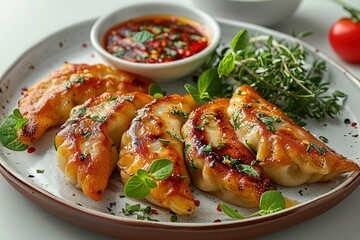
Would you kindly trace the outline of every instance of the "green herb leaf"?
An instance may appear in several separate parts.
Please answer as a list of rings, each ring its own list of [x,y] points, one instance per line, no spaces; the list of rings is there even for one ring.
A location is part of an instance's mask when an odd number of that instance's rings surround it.
[[[285,204],[285,200],[281,193],[279,191],[273,190],[269,190],[271,191],[267,191],[262,194],[260,200],[260,204],[259,206],[265,215],[266,214],[272,213],[280,210],[285,209],[286,205]]]
[[[148,92],[148,94],[155,97],[156,98],[160,98],[164,96],[165,96],[166,92],[157,84],[156,83],[152,83],[149,87]]]
[[[125,208],[122,209],[123,214],[126,216],[132,215],[136,212],[140,211],[141,206],[140,204],[136,204],[132,205],[128,203],[125,203]]]
[[[136,175],[132,176],[127,180],[127,181],[124,188],[124,192],[126,196],[134,198],[143,198],[147,196],[149,194],[150,190],[150,189],[143,179]]]
[[[245,139],[245,143],[247,147],[248,147],[253,154],[256,154],[256,150],[252,144],[247,141],[247,139]]]
[[[171,175],[174,166],[172,161],[168,159],[158,159],[154,161],[151,164],[149,168],[150,174],[153,177],[157,180],[161,180],[165,179]]]
[[[241,50],[243,50],[248,46],[249,42],[249,35],[247,31],[248,30],[243,29],[241,30],[240,30],[232,40],[230,44],[233,51],[235,52]]]
[[[219,203],[220,205],[221,210],[228,216],[233,219],[237,219],[237,220],[246,218],[240,214],[235,210],[228,206],[222,203]]]
[[[155,36],[154,34],[146,30],[144,30],[139,32],[138,32],[132,36],[132,39],[137,42],[142,43],[143,43],[149,40]]]
[[[93,115],[89,117],[92,118],[90,119],[100,122],[105,122],[105,118],[99,116]]]
[[[235,56],[233,52],[230,52],[226,54],[225,57],[221,60],[217,70],[220,77],[223,76],[229,76],[229,75],[235,68]]]
[[[235,109],[237,110],[233,113],[232,118],[233,124],[236,131],[240,126],[240,123],[238,117],[240,115],[241,111],[241,109]]]
[[[172,109],[170,112],[171,114],[176,115],[184,119],[188,119],[189,114],[181,111],[177,109]]]
[[[258,178],[259,174],[255,168],[253,166],[244,164],[237,164],[236,166],[239,171]]]
[[[200,104],[202,104],[202,99],[201,101],[200,95],[197,89],[190,84],[185,84],[184,86],[188,93],[191,94],[191,95],[196,102]]]
[[[22,151],[27,149],[28,145],[21,143],[17,138],[17,126],[18,120],[13,116],[15,115],[11,114],[4,120],[0,127],[0,141],[4,147],[5,147],[11,150],[18,151]]]
[[[200,95],[200,96],[209,97],[212,99],[215,94],[219,95],[219,89],[221,94],[221,79],[220,79],[216,68],[209,68],[209,69],[202,73],[199,78],[198,81],[198,88]]]

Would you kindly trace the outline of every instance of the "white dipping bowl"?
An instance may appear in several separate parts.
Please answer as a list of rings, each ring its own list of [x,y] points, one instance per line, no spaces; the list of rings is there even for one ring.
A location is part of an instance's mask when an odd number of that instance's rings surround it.
[[[207,14],[200,10],[171,3],[161,2],[151,2],[129,5],[105,15],[99,18],[92,27],[90,35],[90,39],[93,46],[102,58],[108,63],[118,69],[144,76],[158,82],[172,81],[187,76],[201,66],[209,55],[215,50],[220,40],[221,35],[219,26],[215,20]],[[159,63],[145,63],[131,62],[114,56],[105,50],[102,44],[104,36],[109,29],[118,24],[136,18],[148,15],[171,15],[191,20],[203,25],[206,31],[205,35],[208,39],[208,46],[201,51],[189,57],[171,62]]]
[[[212,16],[226,18],[240,21],[247,22],[264,26],[271,26],[282,22],[292,15],[299,5],[302,0],[192,0],[195,6],[212,15]]]

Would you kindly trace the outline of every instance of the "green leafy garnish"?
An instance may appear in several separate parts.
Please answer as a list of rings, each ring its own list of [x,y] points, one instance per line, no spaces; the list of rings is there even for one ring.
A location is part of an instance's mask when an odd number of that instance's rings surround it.
[[[222,203],[219,203],[222,211],[228,216],[233,219],[237,220],[259,215],[264,215],[272,213],[285,209],[286,205],[285,204],[285,199],[279,191],[275,190],[271,190],[263,193],[260,198],[260,202],[259,204],[260,210],[248,216],[243,216],[235,210],[228,206]]]
[[[152,162],[149,168],[149,172],[142,169],[137,169],[137,174],[130,177],[127,181],[124,188],[124,192],[126,196],[134,198],[142,198],[146,197],[149,193],[151,189],[157,187],[157,184],[155,180],[159,181],[168,178],[171,174],[173,170],[173,162],[168,159],[157,159]]]
[[[13,112],[13,116],[17,122],[16,123],[15,128],[18,129],[23,129],[25,125],[28,121],[28,119],[24,118],[21,114],[19,110],[20,109],[14,109]]]
[[[154,37],[154,34],[146,30],[144,30],[139,32],[138,32],[132,36],[132,39],[137,42],[139,43],[143,43],[149,40]]]
[[[95,115],[90,116],[91,119],[95,121],[101,122],[105,122],[105,118]]]
[[[228,85],[223,83],[217,72],[216,68],[210,68],[201,74],[198,80],[198,81],[197,85],[198,89],[189,84],[185,84],[184,86],[187,91],[191,94],[195,101],[199,103],[199,104],[203,104],[205,102],[211,101],[217,97],[224,96],[225,93],[228,87]]]
[[[157,221],[159,220],[151,218],[147,215],[151,214],[152,208],[149,206],[143,207],[139,204],[134,204],[132,205],[128,203],[125,203],[125,208],[122,208],[122,213],[126,216],[135,215],[136,213],[136,218],[139,220],[145,220],[145,219],[149,221]]]
[[[245,164],[237,164],[236,166],[239,171],[258,178],[259,174],[255,168],[253,166]]]
[[[27,149],[28,145],[24,144],[19,141],[18,140],[17,131],[18,129],[22,129],[28,121],[28,119],[22,117],[21,113],[18,109],[14,109],[12,114],[9,115],[3,122],[0,126],[0,141],[4,147],[5,147],[11,150],[18,151],[22,151]]]
[[[235,210],[228,206],[222,203],[219,203],[220,205],[221,210],[228,216],[233,219],[242,219],[247,218],[245,217],[240,214]]]
[[[311,62],[306,59],[309,54],[299,42],[295,43],[286,43],[283,39],[277,40],[271,36],[263,35],[250,37],[247,31],[243,29],[238,32],[231,42],[229,47],[225,47],[217,51],[217,58],[212,60],[212,66],[203,72],[198,81],[198,89],[187,84],[185,86],[186,90],[190,93],[197,102],[201,103],[210,101],[217,97],[229,97],[234,90],[239,86],[243,84],[248,84],[257,90],[263,98],[276,105],[298,124],[303,126],[306,124],[302,119],[311,118],[317,120],[321,120],[328,116],[333,117],[338,114],[343,102],[347,95],[337,90],[329,94],[329,83],[322,81],[324,73],[326,69],[326,62],[318,60]],[[214,92],[209,91],[208,86],[217,86],[217,90]],[[270,124],[268,129],[274,132],[275,128]]]
[[[273,190],[269,190],[271,191],[267,191],[262,194],[260,200],[260,204],[261,214],[267,214],[279,211],[280,210],[285,209],[285,200],[281,193],[279,191]]]
[[[166,95],[166,93],[158,84],[154,83],[153,83],[149,86],[148,93],[148,94],[153,96],[158,99],[159,98],[161,98]]]

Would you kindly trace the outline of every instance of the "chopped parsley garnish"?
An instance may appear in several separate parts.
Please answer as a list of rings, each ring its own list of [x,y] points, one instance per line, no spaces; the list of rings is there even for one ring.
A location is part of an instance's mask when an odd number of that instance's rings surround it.
[[[189,165],[191,170],[194,171],[198,169],[198,168],[195,164],[193,159],[190,159]]]
[[[83,117],[86,115],[86,108],[82,107],[83,108],[80,108],[74,111],[74,113],[79,115]]]
[[[250,149],[253,154],[256,154],[256,150],[252,144],[247,141],[247,139],[245,139],[245,142],[246,146]]]
[[[76,83],[82,83],[86,80],[82,77],[80,77],[78,78],[72,82]]]
[[[170,112],[171,114],[176,115],[184,119],[188,119],[189,115],[190,114],[181,111],[177,109],[172,109]]]
[[[122,99],[123,100],[132,102],[134,100],[134,96],[133,95],[131,96],[124,96],[119,99]]]
[[[93,115],[89,117],[92,118],[90,119],[100,122],[105,122],[105,118],[99,116]]]
[[[306,152],[309,152],[311,148],[315,149],[318,152],[322,154],[325,154],[327,151],[327,149],[323,147],[317,145],[313,143],[308,143],[306,150]]]
[[[233,124],[236,131],[240,126],[240,123],[238,119],[239,114],[240,116],[241,110],[239,109],[237,109],[232,116]]]
[[[113,96],[111,96],[107,99],[110,101],[118,100],[117,99],[117,97]]]

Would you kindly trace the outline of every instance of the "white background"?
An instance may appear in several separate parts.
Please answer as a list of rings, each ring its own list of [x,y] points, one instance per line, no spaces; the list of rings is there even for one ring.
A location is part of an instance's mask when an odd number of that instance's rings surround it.
[[[140,0],[103,0],[99,1],[91,0],[63,0],[59,1],[47,0],[0,0],[0,75],[25,51],[30,47],[54,32],[78,22],[99,16],[106,12],[133,2],[140,2]],[[8,184],[4,178],[0,176],[0,240],[41,239],[61,240],[72,239],[114,239],[81,228],[68,223],[47,212],[24,197]],[[308,239],[347,240],[360,239],[360,222],[358,218],[360,214],[360,187],[334,208],[313,219],[285,230],[259,238],[260,240],[279,239],[289,239],[293,240]],[[346,14],[340,7],[329,0],[304,0],[302,4],[292,17],[285,22],[272,28],[286,33],[308,31],[312,31],[314,35],[304,39],[309,43],[334,59],[360,79],[360,65],[352,65],[342,62],[333,52],[330,47],[327,35],[331,25]],[[360,0],[346,0],[346,2],[360,9]],[[184,4],[192,4],[190,0],[180,0]]]

